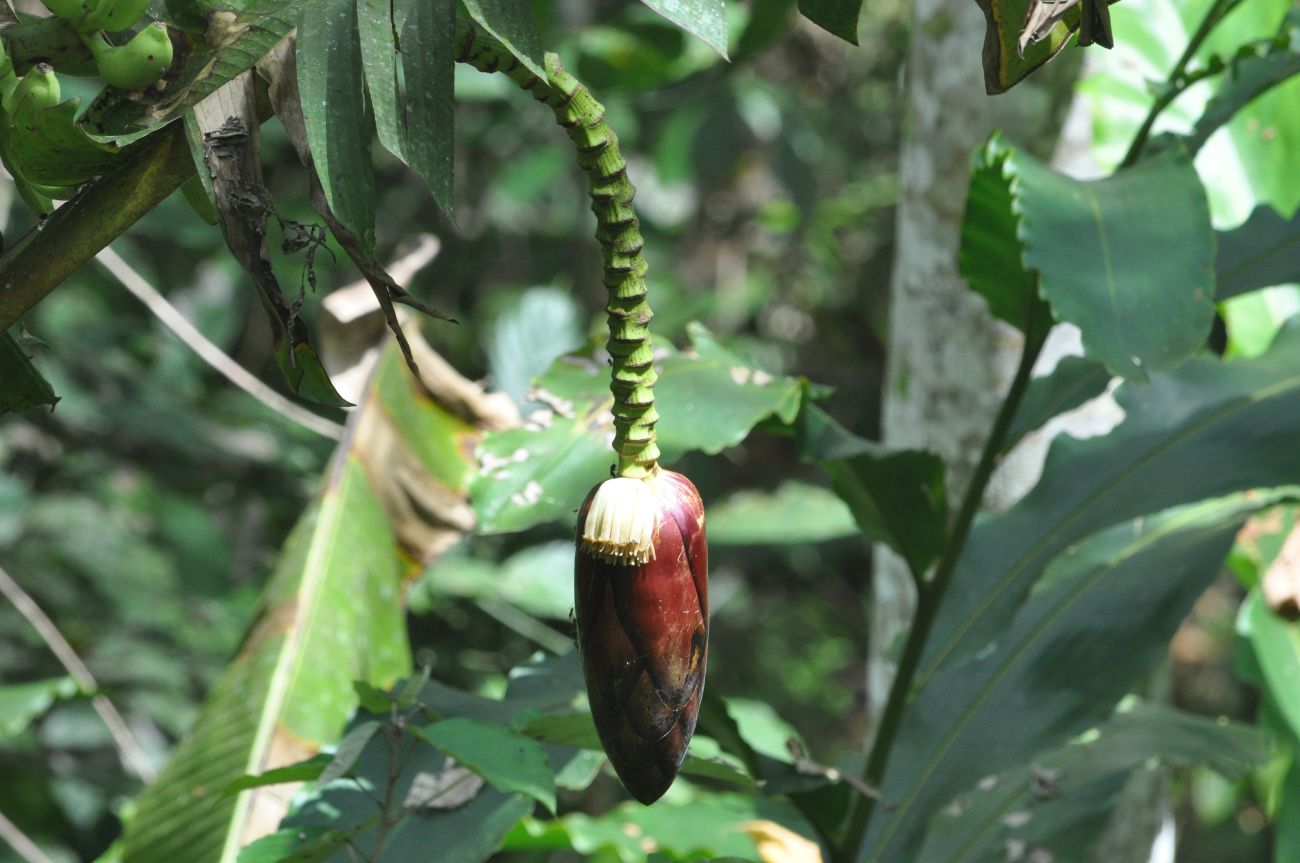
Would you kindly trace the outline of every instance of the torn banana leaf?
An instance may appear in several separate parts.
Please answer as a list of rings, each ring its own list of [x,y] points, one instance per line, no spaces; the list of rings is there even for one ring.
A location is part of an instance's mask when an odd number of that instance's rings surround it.
[[[474,519],[465,499],[469,455],[481,425],[493,423],[489,403],[475,387],[444,364],[426,363],[426,380],[439,373],[445,390],[461,394],[459,400],[437,398],[411,377],[393,341],[389,339],[328,469],[322,488],[289,537],[244,642],[158,781],[144,791],[124,835],[122,863],[230,863],[245,843],[274,830],[285,810],[292,787],[259,788],[228,796],[224,791],[236,779],[300,761],[338,738],[356,702],[353,680],[388,687],[412,668],[403,616],[406,583],[431,559],[469,530]],[[432,351],[413,332],[408,334],[432,356]]]

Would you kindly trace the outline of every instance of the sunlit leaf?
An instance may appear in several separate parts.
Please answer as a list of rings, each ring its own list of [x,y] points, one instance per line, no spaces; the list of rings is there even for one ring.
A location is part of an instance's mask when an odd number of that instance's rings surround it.
[[[1080,84],[1092,107],[1094,153],[1100,165],[1110,168],[1121,161],[1158,92],[1150,83],[1164,81],[1213,3],[1209,0],[1125,0],[1110,7],[1114,28],[1119,37],[1113,51],[1095,53],[1096,71]],[[1300,202],[1300,186],[1290,181],[1300,170],[1300,113],[1291,109],[1300,97],[1300,80],[1292,78],[1248,103],[1199,149],[1196,160],[1218,224],[1240,224],[1261,202],[1270,204],[1283,214],[1292,213]],[[1216,27],[1195,52],[1189,69],[1196,70],[1231,61],[1240,47],[1254,40],[1271,40],[1279,33],[1292,6],[1289,0],[1252,0],[1236,4],[1231,15]],[[1154,131],[1187,134],[1200,119],[1217,88],[1230,85],[1230,72],[1193,86],[1162,112]]]
[[[771,492],[744,490],[709,506],[707,517],[708,538],[711,546],[789,544],[814,543],[857,534],[858,530],[852,514],[842,499],[829,490],[821,487],[790,480]]]
[[[1080,357],[1064,357],[1048,375],[1032,379],[1008,432],[1002,451],[1009,451],[1027,434],[1041,427],[1054,417],[1074,409],[1103,393],[1112,378],[1101,365]]]
[[[614,461],[611,446],[613,431],[607,367],[590,361],[562,357],[538,382],[541,401],[552,409],[534,416],[532,424],[486,435],[479,449],[480,475],[473,480],[471,497],[479,517],[479,530],[487,533],[516,531],[548,520],[571,520],[589,488],[605,477]],[[668,465],[690,450],[716,453],[742,442],[753,426],[772,415],[787,423],[793,420],[802,401],[803,383],[795,378],[774,376],[759,370],[724,348],[699,324],[687,327],[693,349],[657,357],[656,406],[660,414],[659,444]]]
[[[564,540],[527,547],[499,562],[477,557],[457,555],[443,558],[435,567],[431,567],[411,589],[412,608],[417,608],[433,596],[450,596],[476,600],[499,600],[510,604],[530,615],[566,621],[573,606],[573,542]]]
[[[699,38],[725,58],[728,54],[727,38],[728,34],[725,0],[641,0],[648,6],[657,12]]]
[[[1188,149],[1195,154],[1212,134],[1239,114],[1244,107],[1265,93],[1300,73],[1300,10],[1292,10],[1283,21],[1278,34],[1264,52],[1260,53],[1249,49],[1241,52],[1230,61],[1219,89],[1207,104],[1204,112],[1196,123],[1187,139]]]
[[[1224,350],[1225,358],[1246,358],[1258,356],[1266,351],[1287,321],[1300,312],[1300,288],[1294,284],[1260,289],[1235,297],[1220,304],[1219,312],[1227,330],[1227,343]]]
[[[1269,609],[1258,586],[1249,595],[1238,613],[1237,634],[1249,643],[1252,658],[1262,683],[1279,714],[1297,740],[1300,740],[1300,688],[1295,683],[1300,677],[1300,624],[1284,620]]]
[[[989,227],[967,226],[970,244],[962,258],[963,271],[987,298],[994,313],[1024,328],[1028,306],[1035,301],[1034,282],[1024,271],[1037,272],[1037,292],[1050,303],[1055,317],[1079,326],[1086,354],[1104,363],[1114,374],[1143,381],[1150,373],[1174,367],[1203,346],[1213,317],[1214,274],[1213,237],[1205,191],[1186,152],[1176,148],[1105,179],[1085,183],[1054,172],[1024,152],[1009,147],[996,136],[977,159],[972,192],[975,215],[990,219]]]
[[[621,861],[644,861],[648,850],[652,849],[673,859],[714,859],[727,856],[756,860],[756,851],[752,839],[739,828],[743,824],[761,819],[775,821],[806,837],[813,835],[809,826],[787,802],[769,798],[757,798],[735,794],[710,794],[685,803],[661,801],[649,808],[635,804],[622,804],[597,818],[576,812],[551,821],[526,819],[507,837],[505,848],[509,850],[570,850],[582,855],[605,855]]]
[[[452,718],[414,731],[419,737],[453,757],[461,764],[477,773],[493,786],[504,792],[520,792],[540,802],[554,813],[556,807],[554,778],[545,751],[535,741],[495,724],[466,718]]]
[[[75,697],[80,691],[74,680],[67,676],[18,684],[0,685],[0,739],[17,736],[29,727],[31,723],[41,717],[56,701]]]
[[[438,440],[419,443],[461,453],[465,422],[434,401],[412,379],[391,339],[328,471],[323,488],[290,537],[261,602],[261,611],[236,658],[215,686],[194,725],[157,782],[144,791],[124,838],[125,863],[184,860],[200,863],[232,862],[255,816],[263,823],[279,817],[283,803],[257,789],[231,797],[221,793],[232,781],[300,760],[337,739],[357,700],[354,679],[386,687],[410,669],[401,600],[401,583],[415,561],[446,545],[445,535],[458,532],[442,522],[439,534],[413,524],[406,482],[437,491],[440,485],[426,473],[412,443],[426,427],[442,429]],[[437,423],[410,421],[412,415],[440,415]],[[457,495],[443,491],[442,506],[451,506]]]

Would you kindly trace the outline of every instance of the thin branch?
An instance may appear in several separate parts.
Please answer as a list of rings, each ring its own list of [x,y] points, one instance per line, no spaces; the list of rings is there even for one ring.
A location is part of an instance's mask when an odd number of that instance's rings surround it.
[[[1121,168],[1130,167],[1138,161],[1146,145],[1155,122],[1159,115],[1194,83],[1207,75],[1203,74],[1186,75],[1187,67],[1202,44],[1217,24],[1242,1],[1240,0],[1215,0],[1214,4],[1207,12],[1168,76],[1165,90],[1154,102],[1133,140],[1120,165]]]
[[[27,863],[54,863],[53,859],[46,854],[25,834],[0,812],[0,837]]]
[[[89,669],[54,624],[33,598],[0,566],[0,591],[41,637],[59,661],[82,690],[88,693],[97,692],[99,686]],[[147,784],[156,778],[157,772],[121,715],[109,699],[100,693],[92,696],[92,706],[106,725],[116,744],[123,764]]]
[[[313,432],[338,441],[343,435],[343,426],[308,410],[291,401],[254,376],[222,351],[196,328],[159,292],[119,255],[111,248],[106,248],[97,254],[96,259],[129,292],[138,299],[170,330],[211,367],[236,386],[276,413]]]

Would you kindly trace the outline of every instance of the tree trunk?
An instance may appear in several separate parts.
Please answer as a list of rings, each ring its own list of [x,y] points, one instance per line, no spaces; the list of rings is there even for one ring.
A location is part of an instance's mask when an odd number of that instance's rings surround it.
[[[992,318],[982,298],[969,291],[956,266],[971,154],[995,128],[1003,127],[1014,141],[1048,156],[1063,124],[1079,59],[1064,56],[1007,94],[991,98],[984,93],[980,53],[985,24],[982,12],[972,0],[915,0],[904,99],[906,118],[901,152],[896,251],[891,286],[890,332],[883,399],[883,440],[889,446],[930,450],[946,461],[949,503],[955,508],[966,489],[995,414],[1016,367],[1022,338],[1019,332]],[[904,563],[886,548],[876,548],[867,683],[867,728],[874,729],[894,675],[893,645],[909,624],[915,608],[915,591]],[[1108,396],[1053,425],[1053,430],[1030,436],[1002,463],[985,493],[984,506],[998,511],[1009,506],[1036,483],[1051,434],[1065,429],[1080,437],[1107,432],[1119,416]],[[1128,792],[1130,816],[1107,831],[1106,859],[1122,863],[1148,861],[1165,803],[1159,775],[1134,782]],[[1054,161],[1074,175],[1089,173],[1090,118],[1073,105],[1070,129]],[[1039,366],[1049,368],[1062,356],[1079,352],[1077,329],[1058,326],[1045,346]]]
[[[1006,107],[1024,108],[1025,85],[995,99],[984,94],[980,54],[985,21],[973,0],[915,0],[903,104],[906,112],[900,162],[900,185],[882,421],[883,441],[892,446],[931,450],[946,461],[949,501],[958,501],[967,484],[1001,396],[1014,372],[1020,341],[1019,333],[993,320],[983,300],[969,291],[958,273],[956,259],[972,151],[988,136]],[[891,645],[911,619],[915,603],[914,590],[902,560],[885,548],[876,549],[867,694],[868,727],[873,729],[887,696],[895,665],[887,657]]]

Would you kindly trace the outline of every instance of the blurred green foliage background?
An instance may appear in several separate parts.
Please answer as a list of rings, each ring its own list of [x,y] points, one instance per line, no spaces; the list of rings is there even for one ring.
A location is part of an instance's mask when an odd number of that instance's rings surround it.
[[[656,335],[681,345],[686,322],[701,320],[733,349],[771,372],[797,373],[834,388],[833,413],[861,435],[875,435],[899,132],[898,77],[907,36],[902,3],[874,3],[856,51],[795,15],[790,0],[732,4],[732,64],[637,3],[555,2],[544,39],[604,101],[631,161],[656,295]],[[0,561],[52,615],[158,764],[187,725],[209,685],[236,649],[282,540],[314,490],[332,446],[241,393],[203,363],[98,265],[86,266],[27,318],[40,368],[62,398],[55,409],[9,417],[0,429]],[[599,331],[603,295],[584,182],[552,121],[504,81],[457,68],[456,213],[452,224],[399,162],[381,151],[380,259],[397,257],[417,232],[432,232],[441,240],[441,254],[408,287],[462,323],[426,323],[425,338],[461,371],[522,398],[538,365]],[[737,698],[761,696],[826,754],[848,754],[861,742],[868,546],[833,502],[829,541],[780,547],[720,546],[713,553],[714,612],[709,684]],[[75,700],[54,706],[44,720],[0,744],[0,810],[63,860],[93,860],[118,835],[117,811],[137,790],[88,702]],[[223,350],[281,391],[262,309],[220,236],[175,195],[113,247]],[[506,671],[537,648],[472,598],[416,586],[412,594],[412,644],[427,649],[439,680],[479,691],[500,691]],[[760,434],[718,458],[689,458],[685,467],[711,506],[738,489],[774,490],[791,479],[816,480],[783,439]],[[443,560],[441,578],[527,553],[565,584],[571,564],[562,527],[470,541]],[[0,603],[0,679],[11,682],[61,676],[64,671],[13,608]],[[312,223],[305,180],[283,131],[274,120],[263,129],[267,182],[283,217]],[[314,321],[320,294],[355,277],[335,248],[313,258],[320,293],[305,296],[304,315]],[[304,257],[276,253],[276,273],[287,287],[307,284]],[[6,236],[19,236],[31,220],[5,184]]]
[[[892,261],[908,8],[901,0],[873,0],[862,16],[859,47],[848,46],[796,15],[794,0],[729,2],[731,63],[638,3],[615,0],[538,0],[544,42],[601,98],[631,164],[655,293],[655,335],[683,347],[688,323],[700,320],[732,351],[771,373],[803,376],[833,392],[825,408],[857,435],[878,439],[889,275]],[[314,493],[334,445],[238,391],[200,360],[99,265],[88,265],[26,317],[37,364],[62,399],[54,410],[8,416],[0,427],[0,562],[52,616],[159,766],[239,645],[284,538]],[[375,144],[380,183],[379,259],[394,260],[424,231],[441,241],[439,255],[407,287],[461,323],[425,322],[423,336],[462,373],[507,393],[527,412],[529,382],[555,358],[602,333],[604,292],[586,187],[565,137],[508,80],[457,67],[455,221],[440,212],[407,168]],[[689,456],[675,467],[690,475],[709,507],[713,616],[708,685],[726,694],[756,737],[778,743],[793,727],[825,764],[844,764],[862,750],[871,547],[818,471],[798,462],[789,439],[763,429],[719,457]],[[506,672],[538,650],[567,642],[572,552],[567,525],[462,541],[410,587],[409,627],[418,658],[445,684],[495,696],[506,688]],[[70,698],[16,734],[0,726],[0,811],[62,861],[95,860],[120,833],[120,819],[140,789],[87,700]],[[252,286],[214,229],[175,195],[113,246],[229,356],[284,393],[266,322]],[[1241,591],[1225,577],[1173,643],[1173,702],[1201,712],[1251,719],[1256,699],[1231,673],[1232,620]],[[1189,860],[1265,859],[1265,820],[1249,788],[1200,769],[1178,774],[1173,793]],[[313,255],[273,253],[280,283],[302,289],[309,326],[320,316],[320,296],[356,278],[345,254],[332,244]],[[0,681],[9,684],[63,676],[63,669],[14,608],[0,602]],[[283,219],[314,224],[304,173],[281,126],[273,119],[262,131],[267,184]],[[1042,72],[1048,90],[1017,106],[1058,119],[1079,61],[1068,54]],[[1131,132],[1127,117],[1100,112],[1096,129],[1103,163]],[[8,183],[0,183],[4,235],[15,238],[33,224]],[[614,779],[604,775],[584,801],[594,812],[622,798]],[[1115,81],[1093,81],[1090,93],[1103,106]],[[1055,138],[1046,136],[1028,149],[1049,155]],[[272,249],[285,239],[273,225]]]

